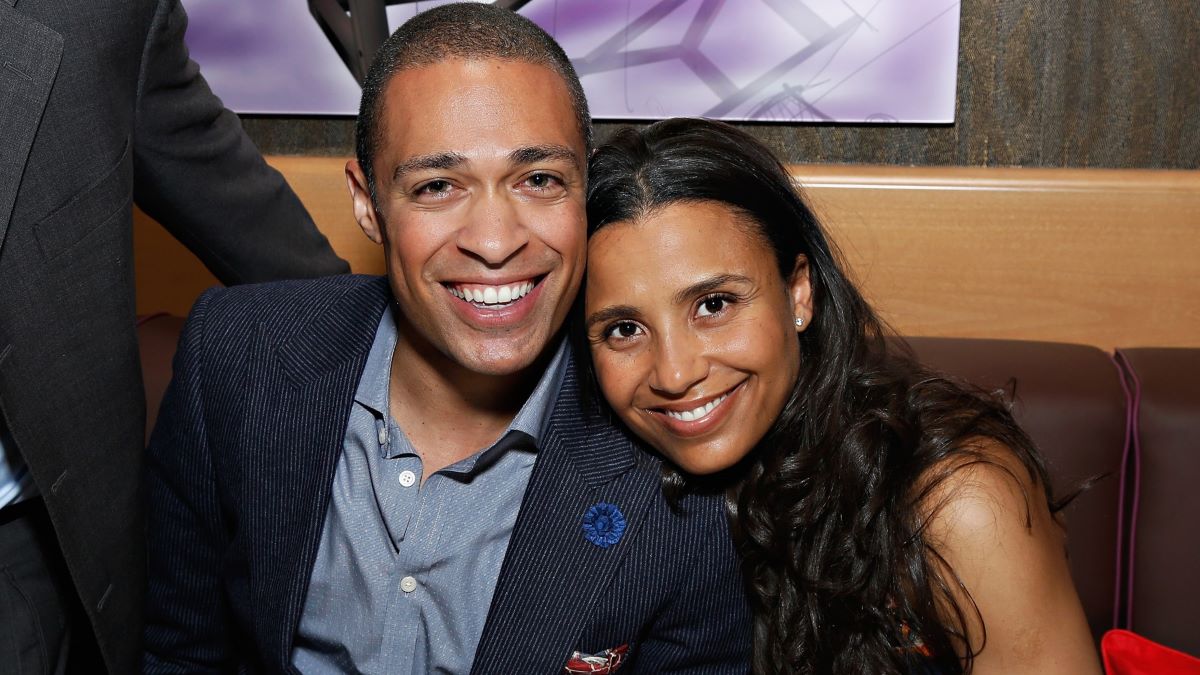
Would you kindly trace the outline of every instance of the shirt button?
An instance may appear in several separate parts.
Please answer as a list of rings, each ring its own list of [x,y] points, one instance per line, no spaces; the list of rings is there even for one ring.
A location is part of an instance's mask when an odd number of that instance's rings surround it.
[[[380,426],[378,429],[378,440],[380,445],[386,445],[388,440],[388,431],[386,426]]]
[[[412,593],[417,587],[417,582],[415,578],[411,576],[406,576],[401,580],[400,585],[401,589],[406,593]]]
[[[410,470],[405,470],[399,473],[398,479],[401,486],[406,488],[414,485],[416,481],[416,475]]]

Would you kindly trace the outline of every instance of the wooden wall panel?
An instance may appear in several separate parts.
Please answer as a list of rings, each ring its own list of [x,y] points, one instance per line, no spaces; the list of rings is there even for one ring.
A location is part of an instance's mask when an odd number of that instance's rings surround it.
[[[134,209],[134,258],[137,313],[143,315],[165,312],[179,316],[186,316],[192,304],[202,291],[219,283],[200,261],[156,223],[141,211]]]
[[[270,157],[267,161],[284,174],[338,254],[351,263],[352,272],[369,274],[384,274],[384,264],[381,249],[363,235],[352,216],[350,199],[343,174],[345,158],[321,157]],[[135,267],[137,276],[138,312],[144,314],[163,311],[178,315],[186,315],[193,301],[204,290],[219,283],[196,258],[152,220],[138,210],[134,219]]]
[[[1143,345],[1200,346],[1200,172],[1027,169],[934,169],[863,167],[796,167],[796,172],[868,297],[897,331],[910,335],[998,337],[1086,343],[1106,348]]]
[[[1200,171],[884,167],[809,165],[793,167],[809,198],[840,246],[852,273],[887,320],[901,333],[911,335],[999,337],[1086,343],[1109,349],[1116,346],[1200,346]],[[383,273],[382,253],[353,222],[340,158],[278,157],[270,159],[287,177],[337,251],[358,273]],[[139,312],[165,311],[184,315],[197,294],[216,281],[181,247],[149,220],[139,215],[135,231]]]

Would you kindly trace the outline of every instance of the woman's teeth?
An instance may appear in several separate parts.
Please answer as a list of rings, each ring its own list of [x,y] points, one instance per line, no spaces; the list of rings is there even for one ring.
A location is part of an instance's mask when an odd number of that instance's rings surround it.
[[[506,304],[518,300],[526,295],[534,288],[535,284],[531,281],[507,286],[478,286],[471,288],[448,286],[452,294],[468,302],[483,305],[493,305]]]
[[[727,398],[729,394],[725,394],[720,397],[689,411],[678,412],[670,410],[664,410],[665,414],[673,418],[687,422],[694,421],[706,415],[722,403]]]

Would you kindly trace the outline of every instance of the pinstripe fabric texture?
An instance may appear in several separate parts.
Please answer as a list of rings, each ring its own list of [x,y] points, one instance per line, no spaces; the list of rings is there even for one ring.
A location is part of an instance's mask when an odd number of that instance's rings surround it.
[[[289,655],[314,561],[350,407],[381,314],[390,297],[385,279],[348,276],[309,281],[213,290],[201,298],[187,323],[147,460],[149,571],[145,666],[146,672],[290,672]],[[750,619],[719,496],[690,496],[676,513],[663,500],[658,485],[659,464],[583,403],[573,367],[567,372],[514,529],[472,671],[478,675],[558,673],[573,650],[592,653],[628,643],[631,654],[620,673],[747,673]],[[629,523],[621,542],[603,549],[584,539],[581,520],[589,507],[601,501],[618,505]]]

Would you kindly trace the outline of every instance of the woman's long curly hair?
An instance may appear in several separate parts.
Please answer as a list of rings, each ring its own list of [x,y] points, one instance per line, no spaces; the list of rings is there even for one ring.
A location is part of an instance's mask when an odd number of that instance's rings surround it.
[[[932,511],[928,501],[944,478],[970,464],[996,463],[980,448],[1004,446],[1012,451],[1045,493],[1025,496],[1054,504],[1043,462],[1027,435],[1018,427],[1001,397],[956,384],[917,365],[901,341],[889,336],[879,318],[844,273],[833,246],[778,160],[757,140],[729,125],[706,120],[678,119],[620,131],[591,157],[587,203],[589,235],[612,223],[635,220],[669,204],[693,201],[718,201],[752,218],[773,250],[783,279],[790,275],[798,255],[807,256],[815,312],[808,329],[798,334],[801,356],[800,376],[772,429],[733,472],[736,478],[727,491],[731,529],[740,551],[754,620],[754,670],[758,673],[906,673],[920,660],[946,673],[970,671],[973,650],[987,635],[967,635],[970,624],[987,629],[953,570],[923,536]],[[688,488],[688,478],[667,468],[663,484],[669,495]],[[915,636],[919,636],[924,656],[916,656]]]

